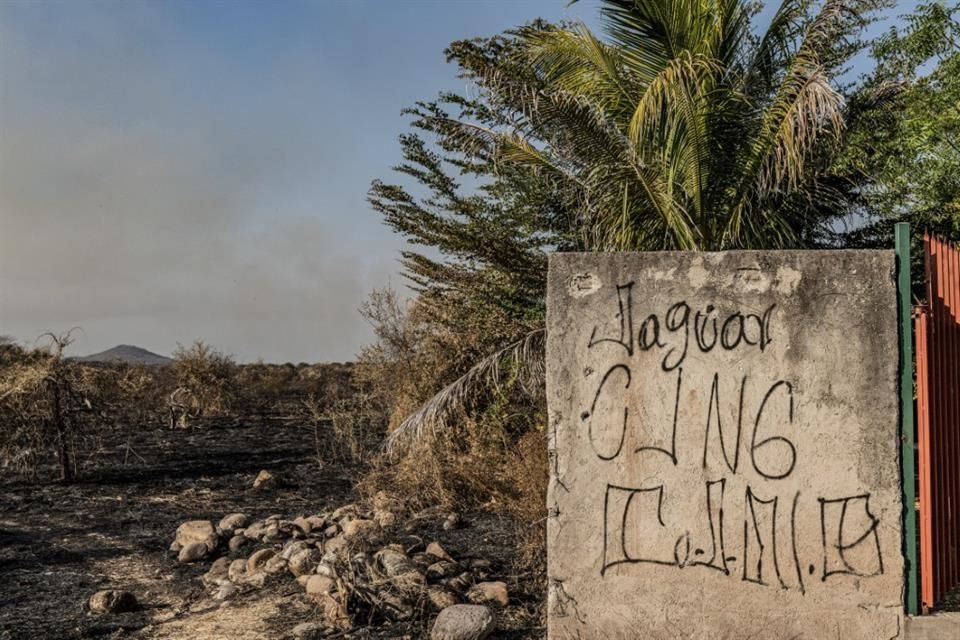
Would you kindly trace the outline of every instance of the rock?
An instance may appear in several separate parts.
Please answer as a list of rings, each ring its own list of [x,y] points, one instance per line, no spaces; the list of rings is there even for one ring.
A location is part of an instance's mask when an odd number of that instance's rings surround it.
[[[337,573],[334,564],[327,561],[321,561],[317,566],[315,573],[319,575],[326,576],[332,578],[337,578]]]
[[[303,516],[299,516],[293,520],[292,524],[300,529],[303,533],[308,534],[312,532],[313,527],[313,523],[309,520]]]
[[[274,575],[282,572],[286,570],[288,565],[288,561],[279,556],[275,556],[266,561],[263,567],[263,571],[268,575]]]
[[[359,513],[359,509],[356,504],[347,504],[336,509],[331,516],[331,520],[338,521],[347,516],[355,516]]]
[[[233,513],[223,517],[218,524],[218,528],[225,533],[232,533],[237,529],[245,528],[249,521],[249,517],[242,513]]]
[[[396,517],[392,511],[378,511],[380,510],[374,512],[373,520],[382,528],[387,528],[393,526],[396,522]]]
[[[326,541],[323,547],[324,552],[327,553],[338,554],[344,551],[348,545],[344,535],[340,534]]]
[[[304,587],[306,586],[307,582],[311,576],[307,575],[301,575],[296,578],[297,583]]]
[[[496,603],[502,607],[508,606],[509,600],[507,585],[503,582],[499,581],[493,582],[482,582],[475,585],[467,592],[467,599],[476,604]]]
[[[182,563],[190,563],[199,561],[205,558],[208,552],[208,548],[207,545],[201,542],[195,542],[185,545],[178,554],[178,561]]]
[[[213,596],[213,599],[220,601],[227,600],[235,596],[239,592],[239,588],[234,584],[230,582],[226,582],[219,587],[217,591]]]
[[[327,635],[325,626],[318,623],[309,622],[299,624],[292,629],[291,634],[294,640],[319,640]]]
[[[251,540],[261,540],[267,531],[268,525],[265,521],[257,521],[247,526],[244,530],[243,536]]]
[[[263,543],[271,543],[279,540],[284,536],[277,521],[273,521],[268,524],[262,539]]]
[[[463,572],[457,576],[443,581],[448,587],[458,592],[463,592],[469,588],[473,583],[473,577],[471,573],[467,572]]]
[[[432,564],[427,568],[426,573],[427,578],[431,580],[438,580],[455,576],[460,572],[460,567],[457,563],[448,561],[441,560]]]
[[[459,599],[455,593],[442,587],[432,587],[426,592],[431,603],[436,610],[441,611],[446,608],[455,605],[459,603]]]
[[[252,485],[254,489],[266,489],[273,488],[276,484],[276,479],[273,474],[266,470],[261,470],[256,477]]]
[[[235,534],[228,542],[228,550],[232,553],[236,553],[240,551],[252,541],[244,535],[240,534]]]
[[[490,609],[482,605],[472,605],[458,604],[444,608],[436,618],[430,636],[431,640],[483,640],[489,637],[493,631],[496,623],[494,615]]]
[[[306,518],[306,521],[310,524],[311,528],[311,532],[322,531],[327,525],[326,518],[320,515],[311,515]]]
[[[207,572],[201,578],[202,582],[208,586],[218,585],[229,579],[228,573],[231,560],[226,557],[222,557],[214,561]]]
[[[267,549],[262,549],[257,551],[248,558],[246,562],[246,571],[249,573],[253,573],[258,571],[263,568],[267,561],[275,555],[274,551]]]
[[[297,576],[314,573],[320,559],[320,554],[314,549],[308,548],[302,550],[291,556],[288,564],[290,572],[295,576]]]
[[[327,539],[333,538],[340,533],[340,526],[337,524],[333,524],[326,528],[323,532],[324,537],[329,538]]]
[[[454,560],[438,542],[431,542],[426,548],[426,553],[443,560],[453,562]]]
[[[219,539],[213,524],[209,521],[203,520],[196,520],[182,523],[177,529],[175,541],[181,545],[181,547],[185,547],[192,543],[203,543],[209,551],[213,551],[218,545]]]
[[[232,582],[237,583],[241,582],[245,579],[247,571],[247,559],[238,559],[231,562],[228,568],[228,579]]]
[[[180,543],[175,540],[176,541],[173,541],[169,547],[169,551],[175,554],[177,554],[181,551],[182,547]]]
[[[414,570],[415,566],[403,551],[391,547],[387,547],[382,549],[375,554],[375,559],[383,569],[387,576],[392,577]]]
[[[460,515],[456,513],[452,513],[445,518],[443,525],[443,529],[448,531],[454,529],[459,528],[462,522]]]
[[[104,590],[94,593],[89,600],[89,607],[92,612],[102,614],[108,614],[128,612],[136,610],[138,606],[137,600],[132,592],[120,590]]]
[[[308,596],[319,596],[333,593],[336,589],[336,582],[331,578],[319,575],[310,575],[305,582],[305,589]]]
[[[248,572],[245,576],[243,582],[258,589],[263,587],[266,583],[267,575],[265,571],[261,570],[262,571]]]
[[[303,541],[289,541],[283,548],[280,554],[281,557],[288,560],[294,555],[301,551],[309,549],[309,545]]]
[[[492,566],[492,561],[485,559],[472,559],[469,563],[470,569],[481,570],[489,570]]]
[[[418,567],[422,571],[426,571],[426,569],[437,561],[437,557],[423,552],[413,554],[410,558],[414,565]]]
[[[375,521],[357,518],[349,521],[343,527],[343,531],[344,537],[348,540],[367,537],[379,528]]]

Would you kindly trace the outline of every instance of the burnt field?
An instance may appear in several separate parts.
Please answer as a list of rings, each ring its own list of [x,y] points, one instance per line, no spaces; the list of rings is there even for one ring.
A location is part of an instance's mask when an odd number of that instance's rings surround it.
[[[296,624],[322,620],[322,612],[287,572],[256,589],[244,589],[228,600],[213,599],[201,580],[212,562],[181,563],[169,548],[178,524],[191,520],[219,521],[226,513],[241,512],[255,519],[280,514],[283,519],[329,511],[357,499],[352,488],[361,468],[351,462],[323,463],[317,453],[318,427],[262,425],[108,432],[98,437],[83,463],[84,474],[72,484],[3,478],[0,507],[0,639],[119,638],[246,639],[290,637]],[[490,578],[506,582],[510,591],[510,606],[500,612],[497,638],[542,638],[538,624],[539,586],[511,570],[513,553],[507,523],[488,515],[464,515],[464,526],[445,531],[442,512],[426,512],[400,517],[383,535],[439,542],[455,557],[485,558]],[[406,620],[359,620],[349,629],[329,630],[330,637],[426,637],[432,615],[425,611]],[[135,594],[139,605],[132,612],[97,615],[88,611],[88,598],[100,589],[123,589]],[[252,483],[260,470],[269,470],[278,481],[255,489]]]

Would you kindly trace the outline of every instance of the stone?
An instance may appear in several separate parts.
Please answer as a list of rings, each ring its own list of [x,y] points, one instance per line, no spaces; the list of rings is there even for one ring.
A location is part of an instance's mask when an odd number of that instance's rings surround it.
[[[387,576],[392,577],[415,569],[415,565],[411,561],[402,551],[395,548],[388,547],[382,549],[375,554],[374,558],[383,569]]]
[[[169,551],[177,555],[181,550],[183,546],[178,541],[174,540],[169,547]]]
[[[245,579],[247,571],[247,559],[236,559],[231,562],[228,568],[228,579],[235,583],[241,582]]]
[[[426,573],[427,578],[434,581],[454,576],[460,572],[460,568],[457,563],[448,561],[441,560],[432,564],[427,568]]]
[[[291,634],[294,640],[319,640],[327,635],[327,628],[323,625],[319,623],[310,622],[306,622],[297,625],[291,630]]]
[[[431,630],[430,640],[484,640],[492,634],[496,625],[496,618],[488,607],[481,605],[474,605],[458,604],[444,608],[437,617]]]
[[[202,520],[183,522],[177,529],[175,541],[184,547],[192,543],[203,543],[209,551],[213,551],[217,546],[220,541],[214,526],[210,521]]]
[[[303,533],[308,534],[312,532],[313,526],[313,522],[302,516],[299,516],[293,520],[292,524],[299,528]]]
[[[323,546],[323,551],[326,553],[339,554],[345,551],[348,546],[347,540],[343,534],[340,534],[326,541]]]
[[[324,529],[323,533],[324,537],[328,538],[332,538],[336,536],[340,533],[341,529],[338,524],[333,524]]]
[[[446,579],[442,581],[445,585],[456,592],[461,593],[469,589],[474,584],[473,575],[468,572],[463,572],[456,576]]]
[[[271,543],[276,542],[283,538],[283,534],[278,521],[268,522],[264,536],[260,539],[265,543]]]
[[[438,542],[432,542],[426,546],[426,553],[431,555],[439,559],[453,562],[454,560]]]
[[[259,589],[265,585],[268,576],[264,570],[254,572],[247,572],[243,579],[243,583]]]
[[[232,536],[228,542],[228,551],[231,553],[238,553],[251,543],[251,540],[244,535],[240,534]]]
[[[265,521],[259,520],[261,521],[256,521],[246,527],[245,528],[243,534],[246,538],[256,541],[262,539],[266,534],[268,526]]]
[[[300,551],[291,556],[288,565],[290,572],[295,576],[297,576],[314,573],[320,560],[320,554],[316,549],[308,548]]]
[[[326,595],[332,593],[336,590],[336,582],[331,578],[319,575],[309,575],[304,584],[307,595],[312,596]]]
[[[501,581],[492,581],[490,582],[480,582],[470,588],[466,595],[468,600],[476,604],[497,604],[502,607],[507,607],[509,603],[509,599],[507,585]]]
[[[260,549],[252,554],[246,561],[246,569],[248,573],[252,573],[258,571],[263,568],[267,561],[276,555],[271,549]]]
[[[894,252],[841,250],[620,253],[557,253],[549,256],[546,345],[550,475],[547,513],[548,585],[548,639],[650,637],[695,640],[744,637],[867,640],[903,638],[904,576],[899,418],[898,323]]]
[[[274,556],[266,561],[263,566],[263,571],[268,575],[275,575],[284,572],[288,566],[288,561],[279,556]]]
[[[435,610],[441,611],[442,610],[459,603],[459,597],[452,591],[443,587],[437,586],[433,586],[428,589],[427,594],[431,604]]]
[[[452,513],[447,516],[444,521],[442,526],[444,530],[452,530],[460,527],[462,523],[461,516],[456,513]]]
[[[352,503],[350,504],[344,505],[336,509],[331,516],[331,520],[338,521],[347,516],[357,516],[359,509],[357,505]]]
[[[242,513],[233,513],[223,517],[219,522],[218,527],[222,532],[232,534],[237,529],[245,528],[249,521],[248,516]]]
[[[319,575],[323,575],[328,577],[335,578],[337,577],[337,573],[334,564],[328,561],[322,560],[317,566],[315,573]]]
[[[290,541],[284,546],[280,554],[281,557],[288,560],[294,555],[299,552],[310,548],[308,544],[304,541],[298,541]]]
[[[226,557],[221,557],[214,561],[207,572],[200,579],[209,586],[218,585],[221,581],[229,579],[228,573],[231,560]]]
[[[207,556],[208,550],[207,545],[201,542],[194,542],[186,545],[182,548],[178,555],[178,561],[182,563],[192,563],[202,560]]]
[[[364,538],[369,537],[372,533],[376,531],[378,527],[375,521],[357,518],[349,521],[343,527],[343,535],[348,540]]]
[[[270,472],[266,470],[261,470],[254,480],[252,485],[254,489],[269,489],[275,487],[277,482],[275,476]]]
[[[91,596],[88,603],[90,611],[99,614],[111,614],[135,611],[138,607],[138,603],[134,594],[128,591],[111,589],[98,591]]]

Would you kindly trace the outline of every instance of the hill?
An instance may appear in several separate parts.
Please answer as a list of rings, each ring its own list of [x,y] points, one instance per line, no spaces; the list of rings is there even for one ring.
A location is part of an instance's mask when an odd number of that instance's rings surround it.
[[[136,364],[157,365],[164,365],[169,364],[173,361],[165,356],[160,355],[139,347],[131,345],[119,345],[102,352],[76,358],[77,361],[84,362],[123,362]]]

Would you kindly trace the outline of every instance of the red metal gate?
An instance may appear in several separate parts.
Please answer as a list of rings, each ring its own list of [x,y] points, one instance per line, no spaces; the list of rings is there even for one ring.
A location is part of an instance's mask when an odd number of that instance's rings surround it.
[[[960,249],[932,235],[924,234],[924,247],[927,287],[927,306],[914,309],[916,342],[917,384],[917,423],[919,491],[921,605],[925,612],[941,602],[946,593],[960,584]]]

